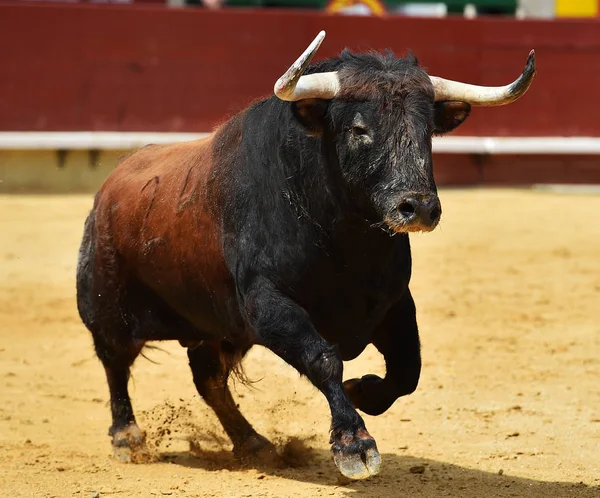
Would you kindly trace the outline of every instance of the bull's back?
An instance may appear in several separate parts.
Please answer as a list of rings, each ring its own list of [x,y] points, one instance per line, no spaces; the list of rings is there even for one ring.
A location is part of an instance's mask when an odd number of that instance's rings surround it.
[[[221,216],[216,198],[217,188],[212,157],[212,138],[206,140],[165,146],[148,146],[124,160],[111,174],[98,194],[95,207],[96,229],[102,243],[111,244],[118,255],[120,266],[120,278],[141,284],[203,332],[224,336],[230,335],[231,324],[236,321],[231,279],[224,262],[221,238]]]

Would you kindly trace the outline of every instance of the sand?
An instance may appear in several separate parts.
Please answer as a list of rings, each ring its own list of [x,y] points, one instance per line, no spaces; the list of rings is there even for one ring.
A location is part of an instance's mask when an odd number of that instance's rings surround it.
[[[234,385],[241,409],[258,430],[276,443],[286,455],[287,467],[278,469],[241,467],[230,454],[231,446],[214,416],[195,392],[184,349],[166,342],[136,362],[130,391],[141,428],[146,429],[155,461],[145,464],[123,464],[113,459],[107,430],[110,423],[107,389],[103,370],[93,352],[91,337],[78,318],[74,296],[75,263],[83,223],[93,196],[0,196],[0,497],[200,497],[303,497],[326,496],[413,497],[599,497],[600,488],[600,196],[514,190],[441,190],[444,212],[441,226],[432,233],[412,236],[414,265],[412,289],[417,305],[423,348],[423,372],[417,393],[399,400],[384,416],[363,416],[382,453],[382,472],[369,480],[349,483],[339,478],[328,449],[329,411],[324,398],[291,368],[265,349],[254,348],[244,362],[250,378],[258,381],[251,387]],[[383,362],[371,346],[357,359],[345,365],[345,378],[383,372]]]

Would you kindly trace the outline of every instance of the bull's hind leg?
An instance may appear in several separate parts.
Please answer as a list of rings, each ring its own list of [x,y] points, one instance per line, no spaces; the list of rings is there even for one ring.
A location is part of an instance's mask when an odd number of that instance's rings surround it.
[[[131,366],[143,347],[143,342],[131,341],[109,344],[102,338],[94,336],[96,352],[104,367],[110,394],[110,401],[112,420],[112,424],[109,429],[109,434],[112,438],[112,444],[115,457],[120,461],[129,462],[144,461],[147,456],[145,440],[145,434],[138,426],[135,419],[128,390],[128,383]]]
[[[123,290],[118,284],[116,258],[113,250],[105,246],[97,253],[94,241],[95,214],[93,210],[86,221],[77,270],[77,306],[81,318],[93,337],[96,353],[104,367],[109,388],[112,423],[109,429],[115,454],[118,459],[125,461],[135,461],[137,455],[141,455],[145,446],[145,435],[136,424],[128,391],[128,384],[130,368],[143,346],[144,342],[133,340],[132,320],[125,319],[125,310],[122,305]]]
[[[233,444],[233,452],[241,461],[249,461],[258,460],[264,463],[274,463],[277,459],[277,454],[274,446],[265,438],[256,432],[239,410],[228,387],[227,382],[230,372],[242,358],[246,351],[239,351],[229,344],[218,341],[206,341],[193,348],[188,348],[188,357],[195,385],[199,393],[205,401],[214,411]]]
[[[101,305],[96,301],[91,305],[80,300],[79,307],[85,311],[82,315],[88,328],[92,332],[96,354],[103,365],[109,389],[112,423],[108,432],[111,437],[115,458],[125,462],[146,460],[145,441],[145,435],[137,426],[128,391],[128,382],[130,374],[130,368],[143,347],[145,342],[134,340],[121,311],[116,311],[107,298]],[[81,292],[78,297],[82,297]]]

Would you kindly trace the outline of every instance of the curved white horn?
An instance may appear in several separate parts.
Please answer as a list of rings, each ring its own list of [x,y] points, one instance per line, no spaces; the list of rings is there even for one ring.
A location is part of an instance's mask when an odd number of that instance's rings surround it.
[[[303,73],[311,63],[312,59],[322,42],[325,36],[325,31],[321,31],[309,46],[304,52],[277,81],[274,86],[274,92],[276,96],[282,100],[289,101],[297,101],[301,99],[311,98],[328,99],[334,98],[338,94],[340,86],[339,79],[336,72],[318,73],[302,76]]]
[[[499,106],[512,103],[525,94],[531,84],[536,73],[535,60],[535,50],[530,51],[525,68],[519,78],[509,85],[497,87],[478,86],[431,76],[430,79],[433,85],[435,93],[435,101],[460,101],[479,106]]]

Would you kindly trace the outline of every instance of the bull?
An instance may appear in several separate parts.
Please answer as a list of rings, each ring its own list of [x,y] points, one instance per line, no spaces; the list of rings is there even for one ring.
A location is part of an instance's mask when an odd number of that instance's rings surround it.
[[[85,222],[77,269],[77,303],[81,319],[92,334],[95,350],[106,372],[112,417],[109,433],[116,453],[129,460],[144,446],[145,433],[137,426],[128,391],[130,366],[149,341],[177,340],[186,349],[196,389],[219,419],[239,458],[260,458],[276,453],[273,444],[256,432],[237,407],[228,388],[228,378],[251,347],[257,344],[268,348],[303,375],[325,396],[331,411],[330,443],[334,461],[342,474],[352,479],[366,478],[380,470],[380,454],[357,409],[372,416],[383,413],[399,398],[416,390],[421,370],[420,342],[414,302],[410,292],[411,256],[408,232],[429,232],[438,225],[442,211],[433,176],[432,136],[447,134],[467,119],[472,105],[495,106],[511,103],[526,93],[536,72],[533,50],[522,74],[513,83],[500,87],[476,86],[427,75],[413,55],[398,59],[391,52],[359,54],[343,51],[338,57],[310,64],[325,35],[323,31],[275,84],[274,96],[258,102],[228,120],[205,139],[161,146],[146,146],[120,162],[101,187]],[[385,357],[385,378],[373,375],[343,381],[343,362],[357,357],[371,343]]]

